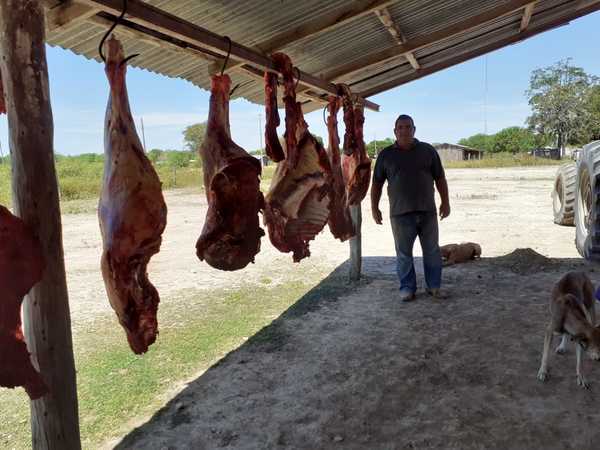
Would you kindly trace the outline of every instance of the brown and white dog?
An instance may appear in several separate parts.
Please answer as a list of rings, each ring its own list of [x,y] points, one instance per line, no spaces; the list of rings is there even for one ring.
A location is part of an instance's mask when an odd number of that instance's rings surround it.
[[[475,259],[480,258],[481,254],[481,247],[478,243],[466,242],[459,244],[448,244],[440,247],[443,264],[446,266],[469,261]]]
[[[555,350],[557,354],[563,354],[566,350],[567,338],[569,337],[576,342],[576,372],[578,385],[585,388],[590,388],[581,370],[582,353],[585,351],[590,359],[598,361],[600,357],[600,328],[596,327],[594,291],[594,287],[588,276],[582,272],[569,272],[560,279],[553,288],[550,306],[551,319],[546,329],[541,365],[536,378],[542,382],[547,380],[549,376],[548,367],[548,355],[554,335],[562,335],[562,340],[559,346]]]

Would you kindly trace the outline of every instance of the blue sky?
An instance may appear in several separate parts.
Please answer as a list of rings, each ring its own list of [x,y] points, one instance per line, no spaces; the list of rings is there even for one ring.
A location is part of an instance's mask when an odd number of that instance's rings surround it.
[[[418,139],[430,142],[455,142],[462,138],[484,131],[484,71],[485,57],[481,57],[372,97],[381,107],[381,113],[367,112],[365,124],[365,141],[391,137],[394,119],[399,113],[408,113],[415,118]],[[522,126],[530,111],[524,93],[527,88],[532,70],[551,65],[561,59],[571,57],[574,64],[583,68],[587,73],[600,76],[600,62],[597,51],[600,40],[600,12],[576,20],[566,26],[545,33],[487,55],[487,129],[490,134],[508,126]],[[102,65],[58,48],[48,47],[51,97],[55,126],[55,151],[62,154],[99,153],[103,152],[103,124],[108,88]],[[127,80],[131,105],[139,129],[139,118],[143,116],[147,148],[183,149],[182,130],[188,125],[206,120],[209,94],[185,81],[164,77],[130,67]],[[249,151],[260,147],[259,115],[264,115],[264,108],[241,99],[231,103],[231,124],[234,141]],[[327,135],[320,111],[305,116],[312,132],[323,137]],[[0,119],[0,140],[4,154],[8,153],[7,119],[3,115]]]

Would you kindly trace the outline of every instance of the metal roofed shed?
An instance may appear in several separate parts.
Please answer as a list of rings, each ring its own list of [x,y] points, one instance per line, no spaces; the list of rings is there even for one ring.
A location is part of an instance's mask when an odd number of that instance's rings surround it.
[[[305,112],[323,108],[329,95],[338,95],[338,84],[345,83],[356,96],[365,99],[365,108],[379,109],[368,97],[562,25],[600,9],[600,0],[372,0],[358,1],[336,0],[211,0],[1,0],[0,5],[0,65],[8,115],[13,181],[13,203],[15,212],[40,240],[47,269],[42,280],[30,290],[23,312],[27,342],[35,364],[53,394],[31,401],[32,448],[81,449],[76,386],[57,183],[54,165],[52,109],[50,103],[45,44],[58,46],[99,62],[98,44],[110,26],[123,16],[115,33],[129,55],[140,53],[130,64],[168,77],[182,78],[208,91],[211,75],[219,71],[230,54],[226,69],[237,86],[234,98],[244,98],[259,105],[264,103],[264,71],[279,72],[270,56],[274,51],[285,51],[299,70],[297,92]],[[351,211],[358,231],[350,257],[360,277],[360,205]]]
[[[443,162],[450,161],[459,161],[477,159],[482,159],[484,154],[483,150],[481,150],[457,144],[441,143],[436,143],[432,145],[437,151],[440,157]]]
[[[273,51],[284,51],[303,72],[327,83],[346,83],[354,93],[368,97],[561,25],[576,18],[600,9],[600,1],[522,0],[499,1],[469,0],[432,1],[416,0],[399,1],[381,0],[360,1],[330,0],[287,1],[280,4],[258,0],[239,1],[129,0],[125,19],[115,31],[128,53],[141,53],[130,64],[170,77],[183,78],[204,89],[210,89],[210,74],[219,68],[228,49],[227,36],[241,47],[233,46],[229,70],[233,85],[240,84],[233,98],[241,97],[255,103],[263,103],[262,61],[246,59],[250,53],[267,57]],[[47,7],[47,42],[99,61],[98,42],[123,9],[123,0],[92,0],[70,1],[44,0]],[[328,94],[322,87],[304,85],[310,80],[302,75],[298,92],[303,98],[305,112],[321,108]]]

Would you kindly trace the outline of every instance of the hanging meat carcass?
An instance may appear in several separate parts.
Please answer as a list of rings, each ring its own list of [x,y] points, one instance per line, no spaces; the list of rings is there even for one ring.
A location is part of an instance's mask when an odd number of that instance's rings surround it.
[[[151,163],[144,153],[131,115],[125,81],[126,68],[121,43],[112,37],[107,43],[107,57],[105,70],[110,84],[110,92],[105,121],[105,159],[103,183],[98,211],[103,244],[101,264],[103,278],[110,303],[126,333],[130,347],[137,354],[144,353],[155,340],[158,330],[156,315],[159,301],[158,292],[147,278],[147,265],[152,255],[160,251],[161,237],[166,225],[167,208],[161,190],[161,183]]]
[[[358,102],[353,109],[349,94],[344,97],[344,117],[346,129],[346,133],[351,129],[351,136],[348,140],[348,149],[346,149],[346,142],[344,142],[344,155],[342,159],[342,166],[344,178],[346,185],[347,205],[353,205],[360,204],[366,195],[369,187],[371,172],[371,161],[367,153],[363,135],[364,117],[364,105]]]
[[[265,80],[265,99],[266,113],[265,136],[265,144],[266,152],[270,159],[276,162],[282,161],[285,157],[283,149],[279,141],[277,133],[277,128],[280,124],[280,119],[277,104],[277,92],[278,74],[266,71],[264,76]]]
[[[268,227],[270,240],[275,247],[283,252],[293,252],[293,260],[297,262],[310,255],[309,242],[322,230],[328,219],[329,213],[331,182],[331,169],[327,155],[321,144],[308,131],[308,127],[303,118],[300,104],[296,102],[292,63],[282,52],[271,55],[283,75],[284,85],[284,101],[286,112],[285,151],[286,159],[278,164],[267,196],[264,217]]]
[[[21,303],[24,297],[35,284],[41,280],[44,268],[44,263],[40,243],[21,219],[11,214],[8,209],[0,205],[0,386],[12,388],[19,386],[23,386],[31,399],[36,399],[44,395],[48,390],[40,375],[33,366],[24,339],[21,323]]]
[[[337,116],[340,106],[340,98],[336,96],[329,97],[328,109],[329,115],[327,119],[327,124],[329,140],[328,150],[327,151],[332,173],[332,186],[330,210],[330,214],[328,222],[331,233],[342,242],[355,235],[354,228],[347,203],[346,198],[346,188],[343,177],[342,171],[340,154]]]
[[[205,137],[199,151],[203,163],[204,183],[208,204],[208,210],[201,236],[196,243],[197,255],[200,260],[205,260],[213,267],[223,270],[237,270],[243,268],[254,259],[260,248],[260,239],[265,233],[259,225],[259,212],[264,206],[264,199],[260,189],[261,163],[232,141],[230,132],[229,115],[229,95],[231,83],[229,75],[212,76],[209,116]]]
[[[340,85],[339,90],[342,95],[343,113],[343,117],[345,129],[343,144],[343,151],[344,155],[352,155],[356,149],[355,134],[354,106],[351,93],[349,87],[346,85]]]

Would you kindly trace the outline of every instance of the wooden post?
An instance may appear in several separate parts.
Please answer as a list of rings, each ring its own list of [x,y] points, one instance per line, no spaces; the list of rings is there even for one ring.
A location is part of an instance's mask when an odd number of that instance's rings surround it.
[[[40,0],[0,0],[0,63],[7,108],[12,169],[13,212],[28,224],[40,240],[46,265],[43,278],[30,292],[22,305],[26,340],[33,362],[51,391],[48,395],[31,402],[32,445],[34,449],[81,449],[79,426],[75,372],[62,240],[62,232],[57,183],[53,156],[53,121],[50,103],[45,45],[44,11]]]
[[[362,222],[361,205],[359,204],[350,206],[350,210],[352,221],[354,225],[356,233],[355,236],[350,239],[350,264],[349,277],[350,281],[356,281],[360,280],[361,276],[362,249],[361,246],[361,226]]]

